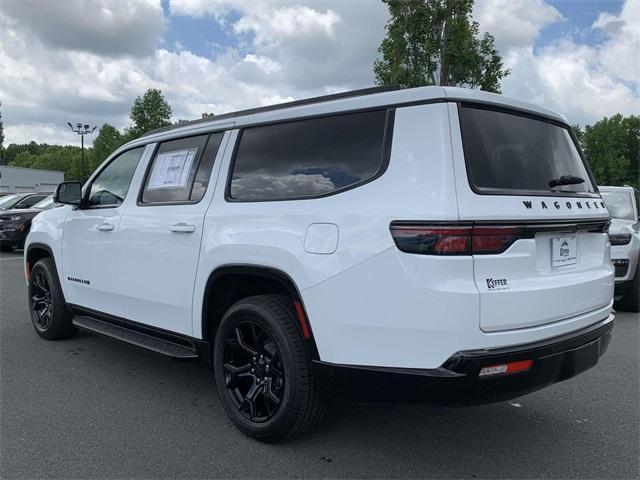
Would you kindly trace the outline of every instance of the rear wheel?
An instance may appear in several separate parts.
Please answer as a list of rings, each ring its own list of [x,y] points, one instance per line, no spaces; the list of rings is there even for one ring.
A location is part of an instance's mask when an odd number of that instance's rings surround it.
[[[633,312],[640,312],[640,259],[639,264],[636,270],[635,277],[629,286],[627,291],[622,299],[621,304],[622,309],[627,310]]]
[[[49,340],[55,340],[70,337],[76,332],[76,328],[72,325],[70,314],[67,310],[54,262],[51,258],[43,258],[34,265],[31,270],[29,284],[29,304],[32,321],[35,331],[42,337]]]
[[[231,307],[225,314],[217,331],[214,348],[214,373],[219,396],[226,412],[233,422],[242,432],[261,441],[272,442],[295,436],[311,428],[320,418],[324,410],[324,403],[318,393],[312,377],[310,357],[296,320],[291,300],[281,295],[260,295],[243,299]]]

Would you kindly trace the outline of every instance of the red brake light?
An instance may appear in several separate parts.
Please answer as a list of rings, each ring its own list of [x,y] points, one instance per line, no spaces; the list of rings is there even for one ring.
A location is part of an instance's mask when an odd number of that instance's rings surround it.
[[[393,239],[400,250],[407,253],[435,255],[461,255],[484,254],[498,254],[503,252],[513,244],[517,239],[522,238],[522,228],[513,226],[483,226],[461,225],[457,226],[447,225],[425,225],[392,223],[390,228]]]
[[[475,226],[473,229],[472,250],[474,254],[489,253],[502,253],[518,239],[522,228],[509,226]]]
[[[471,226],[401,225],[396,225],[392,224],[390,228],[392,236],[396,244],[401,251],[409,253],[440,255],[466,255],[470,254],[471,239]]]

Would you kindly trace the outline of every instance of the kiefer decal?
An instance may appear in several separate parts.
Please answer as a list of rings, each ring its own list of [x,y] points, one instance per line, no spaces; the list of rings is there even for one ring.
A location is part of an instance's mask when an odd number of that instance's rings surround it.
[[[606,210],[606,207],[603,201],[599,200],[592,200],[586,201],[582,200],[578,201],[548,201],[534,201],[531,200],[527,201],[522,201],[527,210],[535,209],[533,208],[539,204],[539,208],[543,210]]]

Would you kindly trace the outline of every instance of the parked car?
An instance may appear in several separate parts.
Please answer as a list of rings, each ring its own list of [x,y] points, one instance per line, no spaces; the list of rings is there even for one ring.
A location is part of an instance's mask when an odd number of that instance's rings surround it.
[[[23,209],[30,208],[50,195],[46,193],[21,193],[8,195],[0,198],[0,210]]]
[[[5,251],[9,251],[16,248],[22,249],[30,229],[32,220],[35,216],[45,210],[58,206],[53,200],[53,195],[49,195],[39,202],[29,208],[0,211],[0,250]]]
[[[615,268],[615,298],[619,303],[620,308],[636,312],[640,312],[640,217],[639,213],[640,203],[640,193],[637,189],[627,186],[620,187],[610,186],[599,187],[612,218],[609,234],[612,262]]]
[[[470,404],[507,400],[569,378],[595,365],[608,345],[615,318],[612,310],[614,281],[607,234],[609,215],[566,118],[553,111],[494,94],[458,88],[427,87],[395,90],[386,88],[357,91],[224,115],[152,132],[116,150],[83,186],[69,181],[59,186],[54,199],[68,206],[35,216],[27,241],[25,263],[32,322],[37,333],[46,339],[66,338],[81,328],[180,360],[200,358],[211,362],[221,403],[234,424],[249,436],[273,442],[305,431],[320,419],[327,399],[339,398],[371,402],[404,400]]]

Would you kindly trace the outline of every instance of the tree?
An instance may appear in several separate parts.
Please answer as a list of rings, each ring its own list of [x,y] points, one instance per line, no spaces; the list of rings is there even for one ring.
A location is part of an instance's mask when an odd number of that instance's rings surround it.
[[[98,134],[95,139],[92,147],[89,152],[89,169],[91,172],[97,168],[107,157],[126,142],[126,137],[122,134],[113,126],[107,123],[105,123],[100,129]]]
[[[580,145],[583,146],[584,136],[584,131],[580,125],[579,124],[575,124],[571,126],[571,127],[576,136],[577,139]]]
[[[488,33],[479,36],[479,24],[470,18],[474,0],[382,0],[389,8],[390,18],[386,26],[387,35],[379,47],[382,58],[375,61],[374,68],[377,83],[381,85],[398,84],[408,87],[431,85],[454,86],[465,86],[500,93],[500,80],[511,72],[503,67],[502,59],[494,46],[494,37]]]
[[[161,91],[157,89],[148,89],[142,97],[137,97],[135,100],[131,110],[130,117],[134,125],[127,130],[127,135],[130,139],[135,138],[149,131],[159,128],[171,125],[170,117],[171,119],[172,110],[170,106],[163,96]]]
[[[80,153],[80,147],[70,146],[51,145],[39,153],[33,153],[26,149],[20,151],[10,163],[10,165],[29,168],[56,170],[65,172],[65,180],[69,181],[76,180],[80,180],[80,167],[79,163]]]
[[[14,159],[22,152],[27,151],[33,155],[37,155],[46,151],[50,146],[46,144],[39,144],[33,141],[29,143],[23,144],[9,144],[4,151],[4,160],[7,165],[11,164]]]
[[[630,184],[640,188],[640,116],[633,116],[625,117],[619,113],[609,118],[605,117],[594,124],[586,126],[581,143],[594,175],[598,184],[607,185],[619,185]]]

